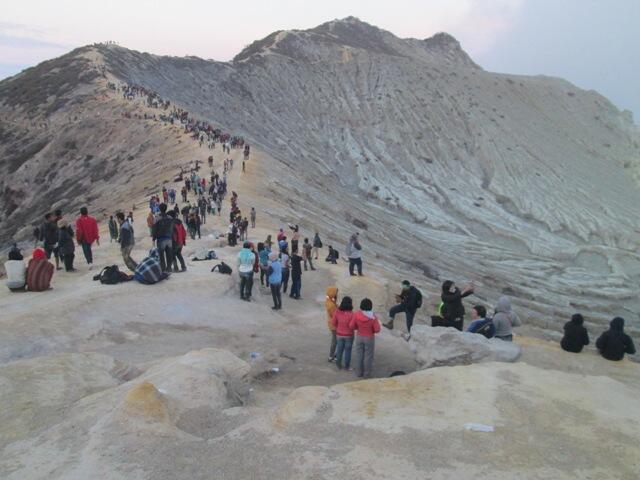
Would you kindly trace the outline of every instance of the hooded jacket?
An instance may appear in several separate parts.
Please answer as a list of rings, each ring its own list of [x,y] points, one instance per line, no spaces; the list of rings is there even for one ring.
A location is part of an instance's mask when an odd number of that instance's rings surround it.
[[[349,326],[352,330],[358,330],[358,337],[374,337],[375,334],[380,332],[380,324],[377,318],[373,312],[367,312],[360,310],[354,314],[350,323]]]
[[[496,312],[492,320],[495,328],[495,337],[506,337],[513,334],[512,327],[521,325],[521,321],[516,313],[512,311],[510,301],[508,297],[502,296],[499,300],[495,310]]]
[[[564,325],[564,335],[561,341],[561,346],[563,350],[570,352],[577,353],[581,352],[584,346],[589,344],[589,338],[587,330],[583,325],[583,317],[580,315],[573,315],[572,319]]]
[[[242,248],[238,254],[237,259],[238,269],[240,273],[248,273],[253,272],[254,263],[255,259],[254,253],[248,248]]]
[[[615,317],[610,323],[610,328],[601,335],[596,342],[596,346],[604,358],[615,361],[622,360],[625,353],[631,354],[635,354],[636,350],[633,341],[628,335],[624,333],[624,319],[620,317]]]
[[[99,239],[99,233],[97,221],[94,217],[87,215],[81,215],[76,221],[76,238],[79,245],[83,243],[90,244],[94,242]]]
[[[457,287],[454,292],[450,292],[449,290],[451,283],[448,281],[443,284],[443,291],[441,295],[441,298],[443,305],[441,312],[442,317],[448,321],[464,317],[465,313],[465,309],[462,303],[462,299],[472,294],[474,292],[469,291],[462,294],[460,290]]]
[[[332,321],[334,313],[337,310],[336,297],[339,289],[335,286],[331,286],[327,288],[326,293],[325,305],[327,316],[327,325],[330,331],[336,331]]]

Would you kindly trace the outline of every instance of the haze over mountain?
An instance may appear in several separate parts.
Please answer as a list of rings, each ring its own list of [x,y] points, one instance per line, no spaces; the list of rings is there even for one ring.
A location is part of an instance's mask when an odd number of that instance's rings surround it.
[[[632,120],[595,91],[583,91],[561,79],[493,74],[480,69],[451,36],[442,33],[425,40],[402,39],[351,17],[306,30],[276,32],[250,45],[228,63],[145,54],[109,44],[84,47],[0,83],[2,200],[0,220],[7,226],[0,235],[5,242],[17,232],[26,237],[31,230],[20,227],[39,218],[50,205],[72,210],[85,203],[106,212],[163,183],[154,173],[173,163],[170,148],[182,148],[164,132],[141,124],[124,130],[117,119],[118,107],[108,96],[106,80],[142,85],[199,117],[242,135],[265,156],[255,191],[263,195],[276,218],[318,229],[340,246],[352,231],[363,232],[366,260],[400,277],[417,277],[435,293],[443,279],[475,280],[482,295],[492,300],[505,291],[529,312],[531,322],[545,326],[579,308],[590,312],[593,321],[603,322],[618,312],[637,322],[640,305],[636,297],[640,282],[640,258],[637,253],[638,226],[640,138]]]

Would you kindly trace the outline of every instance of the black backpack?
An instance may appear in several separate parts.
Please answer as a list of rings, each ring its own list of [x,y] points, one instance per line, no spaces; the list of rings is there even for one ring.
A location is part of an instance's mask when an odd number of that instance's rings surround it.
[[[416,288],[416,295],[415,308],[417,309],[421,308],[422,304],[422,295],[421,291]]]
[[[121,277],[119,269],[117,265],[112,265],[104,268],[98,275],[94,276],[93,280],[99,280],[102,284],[106,284],[110,285],[117,284],[121,282]]]
[[[487,319],[487,321],[479,327],[476,329],[474,333],[480,334],[486,337],[487,338],[493,338],[495,334],[495,328],[493,324],[491,319]]]
[[[214,266],[211,271],[214,272],[216,268],[218,269],[219,273],[231,275],[232,273],[232,269],[230,266],[223,262],[221,262],[221,263]]]

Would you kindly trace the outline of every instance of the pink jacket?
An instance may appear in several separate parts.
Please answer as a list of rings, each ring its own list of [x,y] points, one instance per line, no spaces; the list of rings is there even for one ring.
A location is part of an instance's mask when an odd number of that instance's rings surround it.
[[[353,329],[358,331],[358,336],[365,337],[373,337],[375,334],[380,332],[380,324],[376,316],[373,313],[373,318],[369,318],[363,311],[357,311],[353,316],[349,326]]]
[[[350,325],[352,321],[353,317],[353,312],[349,311],[342,311],[338,309],[335,312],[332,319],[332,324],[338,336],[351,337],[354,335],[354,329]]]

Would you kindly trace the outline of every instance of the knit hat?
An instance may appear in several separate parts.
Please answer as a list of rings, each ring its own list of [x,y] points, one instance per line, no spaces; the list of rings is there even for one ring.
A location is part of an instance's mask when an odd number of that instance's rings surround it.
[[[278,253],[276,252],[271,252],[269,255],[269,260],[274,261],[278,259]]]
[[[46,257],[44,250],[40,248],[36,248],[33,252],[32,256],[34,260],[35,259],[45,259]]]

